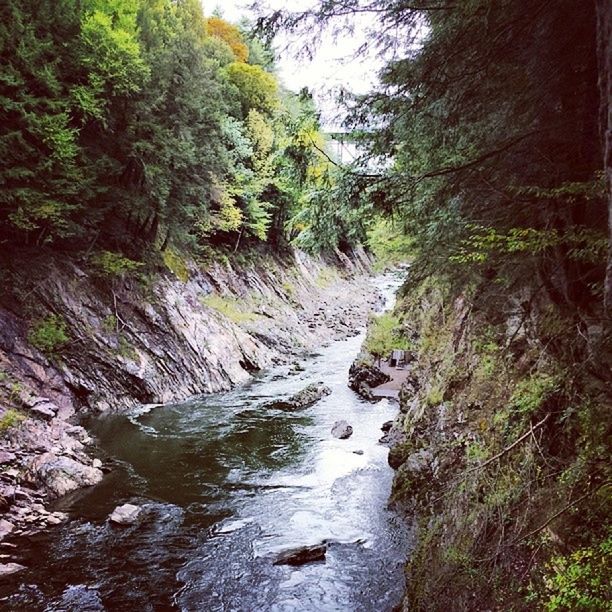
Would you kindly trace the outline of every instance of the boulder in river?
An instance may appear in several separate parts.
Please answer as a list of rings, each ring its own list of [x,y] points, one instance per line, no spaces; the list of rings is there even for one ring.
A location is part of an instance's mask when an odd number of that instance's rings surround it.
[[[340,420],[335,422],[332,428],[331,432],[334,437],[341,439],[348,439],[353,433],[353,427],[344,420]]]
[[[116,507],[109,517],[109,520],[114,523],[125,526],[134,524],[138,519],[141,513],[142,508],[133,504],[127,503]]]
[[[102,471],[96,468],[85,465],[71,458],[63,456],[57,456],[52,453],[44,453],[32,462],[31,469],[38,477],[51,493],[58,497],[62,496],[81,487],[94,485],[100,482],[103,477]]]
[[[356,360],[351,366],[349,370],[349,387],[361,396],[369,400],[374,399],[371,393],[371,389],[391,380],[391,377],[386,374],[377,367],[362,360]]]
[[[279,554],[274,562],[274,565],[290,565],[295,566],[317,561],[324,561],[326,556],[327,548],[327,544],[323,543],[318,545],[305,546],[289,549]]]
[[[317,382],[309,385],[297,393],[284,400],[275,401],[268,404],[268,407],[286,410],[295,410],[307,408],[331,393],[331,389],[321,382]]]

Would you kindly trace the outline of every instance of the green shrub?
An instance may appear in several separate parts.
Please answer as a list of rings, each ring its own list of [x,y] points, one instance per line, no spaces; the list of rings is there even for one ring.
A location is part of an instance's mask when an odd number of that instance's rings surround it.
[[[7,409],[0,417],[0,435],[4,434],[10,429],[16,426],[26,418],[25,415],[18,411],[13,409]]]
[[[532,599],[538,599],[543,608],[551,612],[565,610],[612,611],[612,604],[610,600],[610,578],[612,567],[612,537],[608,537],[598,545],[582,548],[568,555],[553,557],[547,565],[549,572],[545,577],[543,591],[537,595],[532,595]]]
[[[119,336],[118,341],[118,347],[117,354],[127,359],[134,361],[138,361],[138,354],[134,346],[130,343],[128,339],[123,336]]]
[[[428,391],[425,397],[425,402],[428,407],[432,407],[440,405],[443,401],[444,397],[443,389],[438,385],[434,384]]]
[[[50,315],[34,323],[28,333],[28,339],[30,343],[42,352],[48,354],[54,354],[63,346],[67,343],[69,339],[66,332],[66,323],[62,318],[56,315]]]
[[[375,269],[380,270],[394,266],[412,260],[415,252],[414,245],[414,239],[406,235],[404,229],[398,226],[391,221],[381,219],[376,222],[368,232],[367,243],[370,251],[374,254],[375,260]]]
[[[411,343],[403,334],[400,322],[397,316],[391,313],[385,313],[371,319],[364,345],[365,350],[376,357],[387,357],[393,349],[406,350],[411,348]]]
[[[558,377],[543,373],[537,373],[527,378],[518,382],[510,399],[510,407],[515,411],[526,414],[530,414],[534,412],[542,405],[544,401],[550,397],[557,388],[560,382]]]
[[[200,298],[201,303],[207,307],[215,310],[223,315],[236,324],[247,323],[257,319],[257,315],[244,309],[236,298],[221,296],[215,294],[211,294]]]
[[[91,259],[96,269],[104,275],[112,278],[117,277],[122,277],[128,274],[136,271],[144,265],[142,262],[138,262],[123,256],[121,254],[105,250],[95,254]]]
[[[165,265],[179,280],[185,283],[189,280],[189,271],[185,261],[178,252],[173,249],[169,248],[163,251],[162,256]]]
[[[107,316],[102,320],[102,327],[105,332],[109,333],[113,333],[117,331],[117,316],[111,314]]]

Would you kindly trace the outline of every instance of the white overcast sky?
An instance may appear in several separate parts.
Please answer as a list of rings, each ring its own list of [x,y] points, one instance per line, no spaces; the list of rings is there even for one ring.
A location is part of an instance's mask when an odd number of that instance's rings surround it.
[[[325,123],[331,126],[339,123],[342,111],[334,101],[334,91],[341,87],[345,88],[355,93],[367,93],[376,81],[377,62],[371,58],[355,59],[354,54],[365,39],[364,29],[357,22],[354,34],[350,36],[345,35],[336,39],[329,33],[323,36],[312,62],[305,57],[296,57],[301,47],[300,40],[277,40],[277,62],[281,79],[288,89],[296,92],[305,86],[314,93]],[[204,12],[209,15],[218,8],[226,20],[235,23],[244,17],[250,17],[246,7],[250,0],[204,0]],[[307,0],[299,0],[291,2],[284,0],[269,0],[269,4],[276,9],[296,7],[302,9],[306,6]]]

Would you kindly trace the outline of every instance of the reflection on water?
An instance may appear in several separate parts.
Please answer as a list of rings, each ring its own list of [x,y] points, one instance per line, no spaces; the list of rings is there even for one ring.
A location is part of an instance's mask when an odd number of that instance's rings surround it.
[[[403,586],[403,563],[409,538],[402,521],[386,507],[393,474],[386,464],[387,449],[377,444],[382,424],[393,417],[397,409],[386,400],[374,405],[361,401],[346,385],[347,371],[363,340],[363,335],[332,344],[304,362],[305,371],[298,376],[288,376],[288,368],[277,368],[231,393],[197,399],[177,405],[141,409],[129,415],[93,419],[87,424],[114,468],[99,486],[64,499],[61,505],[75,520],[23,546],[30,567],[20,588],[3,601],[7,609],[58,610],[106,609],[111,610],[390,610],[400,599]],[[263,406],[272,398],[288,395],[315,381],[325,381],[333,393],[307,410],[292,413]],[[326,561],[296,568],[272,565],[273,555],[282,549],[325,541],[330,543]],[[145,506],[144,521],[124,529],[109,525],[106,518],[116,505],[127,501]],[[349,440],[337,440],[329,434],[334,421],[345,418],[355,428]],[[388,276],[380,284],[389,295],[398,282]]]

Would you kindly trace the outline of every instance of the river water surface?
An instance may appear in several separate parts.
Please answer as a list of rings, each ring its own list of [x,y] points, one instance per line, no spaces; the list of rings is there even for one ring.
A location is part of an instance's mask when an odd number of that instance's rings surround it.
[[[108,610],[131,611],[160,610],[213,611],[389,611],[400,601],[404,586],[403,567],[411,537],[401,518],[387,507],[393,473],[386,463],[388,449],[378,444],[382,424],[396,415],[397,407],[385,399],[374,405],[363,401],[347,387],[347,372],[363,341],[363,332],[350,339],[334,342],[300,361],[305,371],[290,377],[287,366],[271,369],[246,385],[228,393],[197,398],[180,404],[136,409],[131,414],[92,418],[86,425],[97,441],[105,463],[114,467],[100,485],[67,498],[56,508],[70,513],[70,522],[22,545],[30,569],[19,575],[23,584],[2,604],[10,610]],[[318,380],[330,386],[333,393],[306,410],[291,412],[266,407],[267,402],[289,395]],[[323,542],[330,542],[326,561],[295,567],[273,565],[274,555],[287,548]],[[144,520],[131,527],[112,526],[106,519],[116,505],[128,502],[145,506]],[[334,421],[346,419],[355,431],[348,440],[337,440],[329,434]],[[401,279],[389,274],[375,282],[389,303]]]

